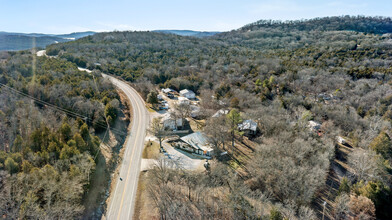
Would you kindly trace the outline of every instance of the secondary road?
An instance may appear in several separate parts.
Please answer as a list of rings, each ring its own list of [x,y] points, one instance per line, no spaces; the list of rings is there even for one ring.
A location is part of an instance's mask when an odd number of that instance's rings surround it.
[[[111,192],[111,197],[106,214],[106,219],[110,220],[129,219],[133,218],[134,207],[140,169],[142,149],[143,149],[147,126],[149,123],[149,116],[143,100],[135,89],[134,89],[126,83],[108,75],[102,74],[104,78],[109,78],[111,82],[125,93],[132,106],[133,112],[131,126],[131,131],[124,144],[125,150],[121,167],[119,172],[119,176],[122,180],[116,180],[116,185],[113,192]],[[46,56],[46,50],[37,51],[37,56]],[[85,71],[91,74],[91,71],[87,69],[78,67],[79,71]]]
[[[113,192],[111,192],[111,197],[106,214],[106,219],[111,220],[124,220],[132,219],[133,216],[135,200],[141,163],[141,156],[144,144],[147,126],[149,122],[149,116],[143,100],[137,92],[130,86],[126,83],[113,77],[103,74],[103,77],[110,79],[112,83],[124,92],[131,103],[133,111],[131,126],[131,131],[124,145],[125,150],[121,167],[120,166],[119,176],[122,180],[118,179]]]

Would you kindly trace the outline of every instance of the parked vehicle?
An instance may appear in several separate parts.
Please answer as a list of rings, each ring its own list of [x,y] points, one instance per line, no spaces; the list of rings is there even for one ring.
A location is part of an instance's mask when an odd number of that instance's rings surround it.
[[[174,94],[170,93],[169,94],[168,92],[167,97],[173,99],[174,98]]]

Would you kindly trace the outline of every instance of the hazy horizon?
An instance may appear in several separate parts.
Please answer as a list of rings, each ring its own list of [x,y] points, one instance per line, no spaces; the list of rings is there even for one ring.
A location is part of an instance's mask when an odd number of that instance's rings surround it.
[[[218,0],[213,2],[204,0],[197,1],[193,0],[185,2],[176,0],[162,2],[150,0],[141,2],[120,0],[107,2],[102,0],[94,1],[78,1],[72,0],[64,2],[56,2],[45,0],[30,1],[24,0],[19,1],[1,0],[2,6],[0,17],[0,31],[10,32],[31,33],[62,34],[74,32],[94,31],[99,32],[116,30],[120,31],[129,30],[143,31],[152,30],[185,30],[208,31],[229,31],[260,19],[289,20],[308,19],[318,17],[349,15],[382,16],[388,17],[392,16],[392,5],[385,0],[369,2],[365,0],[353,1],[354,0],[332,1],[321,0],[316,6],[311,0],[299,1],[280,0],[276,1],[262,0],[264,1],[248,0],[239,2]]]

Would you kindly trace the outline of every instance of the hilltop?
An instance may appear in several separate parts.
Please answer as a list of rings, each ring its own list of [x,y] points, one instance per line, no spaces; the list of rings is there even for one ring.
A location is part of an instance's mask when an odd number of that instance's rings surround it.
[[[295,31],[293,30],[302,31],[352,31],[368,33],[379,34],[392,33],[392,19],[388,17],[377,17],[355,16],[335,16],[333,17],[327,17],[310,19],[281,21],[277,20],[260,20],[250,24],[244,26],[238,29],[240,31],[245,31],[265,29],[271,28],[276,29],[280,29],[286,31]]]
[[[185,36],[202,37],[208,37],[213,36],[221,32],[212,32],[202,31],[184,30],[154,30],[154,32],[162,33],[173,34],[179,35],[181,36]]]

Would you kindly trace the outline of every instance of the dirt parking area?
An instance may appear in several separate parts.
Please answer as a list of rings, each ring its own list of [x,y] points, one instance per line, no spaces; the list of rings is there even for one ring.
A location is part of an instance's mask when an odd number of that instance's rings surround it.
[[[202,168],[203,168],[203,164],[207,160],[203,158],[179,149],[172,147],[169,143],[165,142],[163,144],[164,149],[167,151],[166,157],[174,161],[180,168],[188,170],[198,170]]]

